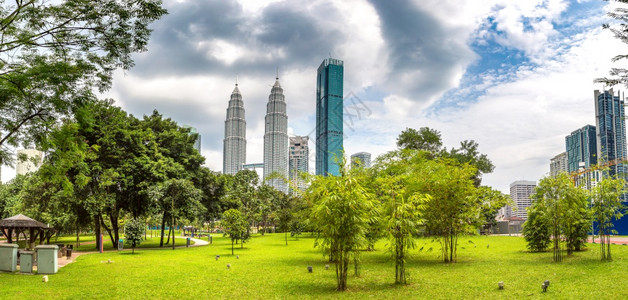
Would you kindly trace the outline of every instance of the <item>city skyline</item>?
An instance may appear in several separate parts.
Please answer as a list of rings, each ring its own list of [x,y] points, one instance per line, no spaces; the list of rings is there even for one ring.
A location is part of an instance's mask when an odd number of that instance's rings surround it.
[[[564,135],[585,124],[596,124],[591,112],[591,90],[604,88],[601,84],[594,84],[592,79],[607,75],[611,65],[610,58],[619,54],[625,45],[614,39],[610,31],[602,29],[602,24],[610,23],[604,14],[616,4],[600,1],[437,1],[400,1],[394,6],[378,1],[167,1],[163,3],[170,13],[155,23],[147,52],[134,55],[136,67],[115,73],[112,90],[101,96],[115,99],[118,106],[139,117],[156,109],[179,123],[196,127],[203,138],[201,153],[206,157],[206,165],[216,171],[222,171],[225,103],[237,76],[249,112],[257,112],[247,117],[247,162],[262,162],[264,115],[269,86],[268,78],[275,75],[276,66],[282,70],[282,85],[290,99],[288,135],[309,135],[312,152],[315,124],[315,75],[321,60],[330,56],[342,58],[345,62],[345,96],[350,95],[370,110],[370,114],[357,115],[345,124],[345,153],[370,152],[374,158],[395,148],[396,136],[406,128],[428,127],[441,131],[445,147],[457,147],[460,140],[474,139],[497,167],[494,172],[483,176],[483,183],[507,193],[511,181],[519,178],[538,180],[549,172],[549,160],[564,149]],[[3,183],[12,178],[15,170],[2,169]]]

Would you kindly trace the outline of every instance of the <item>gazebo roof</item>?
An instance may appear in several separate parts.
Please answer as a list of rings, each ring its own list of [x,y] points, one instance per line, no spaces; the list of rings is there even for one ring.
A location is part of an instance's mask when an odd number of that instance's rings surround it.
[[[0,220],[0,227],[7,228],[41,228],[45,229],[50,227],[45,224],[32,219],[28,217],[21,214]]]

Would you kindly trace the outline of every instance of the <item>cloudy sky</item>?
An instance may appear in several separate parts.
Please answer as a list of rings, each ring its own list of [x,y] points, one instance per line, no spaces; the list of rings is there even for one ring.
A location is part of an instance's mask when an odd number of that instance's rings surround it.
[[[156,110],[180,123],[197,127],[202,136],[202,152],[210,169],[222,171],[222,146],[226,108],[237,77],[245,105],[247,122],[247,163],[262,162],[265,106],[278,68],[288,107],[290,135],[311,135],[311,157],[314,158],[315,98],[316,70],[323,59],[330,56],[344,60],[345,80],[345,149],[348,154],[363,151],[371,152],[373,157],[395,148],[396,136],[407,127],[418,128],[427,126],[439,130],[447,147],[457,147],[462,140],[473,138],[496,166],[495,172],[484,176],[484,183],[508,193],[510,182],[520,179],[537,180],[549,172],[549,159],[565,150],[564,136],[587,124],[594,124],[593,90],[605,88],[600,84],[594,84],[592,79],[607,75],[613,55],[626,53],[626,45],[616,41],[608,30],[602,30],[602,24],[610,22],[605,16],[612,4],[599,0],[486,0],[482,1],[440,0],[292,0],[288,1],[266,0],[164,0],[169,14],[156,22],[147,52],[135,55],[136,65],[131,71],[116,73],[113,88],[102,96],[115,99],[120,106],[138,117]],[[11,170],[3,170],[4,181],[11,176]]]

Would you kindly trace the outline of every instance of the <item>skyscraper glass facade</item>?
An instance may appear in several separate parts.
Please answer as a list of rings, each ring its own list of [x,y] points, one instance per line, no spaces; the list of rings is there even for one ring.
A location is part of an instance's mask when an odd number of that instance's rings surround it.
[[[596,131],[596,127],[591,125],[587,125],[574,131],[569,135],[565,137],[567,160],[567,169],[569,173],[578,171],[581,166],[587,169],[592,165],[597,164],[597,152]]]
[[[234,174],[241,170],[246,158],[246,129],[245,112],[242,97],[237,84],[231,95],[227,110],[225,124],[225,137],[223,141],[223,174]]]
[[[288,147],[287,120],[286,103],[283,91],[277,78],[275,83],[271,90],[269,97],[265,119],[264,150],[264,179],[275,172],[284,177],[268,180],[267,184],[282,192],[287,193],[288,189],[284,179],[288,177]]]
[[[324,60],[318,69],[317,74],[316,105],[316,174],[326,176],[328,175],[339,176],[339,163],[342,158],[343,142],[343,74],[344,70],[343,61],[338,59],[329,58]]]
[[[594,90],[595,108],[597,131],[597,146],[599,153],[599,158],[604,161],[609,163],[609,175],[612,176],[619,174],[624,178],[626,175],[626,164],[621,162],[627,158],[626,143],[626,135],[624,105],[624,101],[620,98],[619,93],[614,96],[612,88],[608,91],[601,92],[597,90]]]

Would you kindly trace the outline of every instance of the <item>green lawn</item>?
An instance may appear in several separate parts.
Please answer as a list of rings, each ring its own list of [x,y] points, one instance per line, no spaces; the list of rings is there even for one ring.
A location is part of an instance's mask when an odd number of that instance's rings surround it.
[[[288,246],[284,245],[283,233],[263,236],[256,236],[241,250],[237,244],[235,252],[239,259],[231,255],[231,243],[225,238],[215,236],[213,245],[201,247],[155,250],[137,250],[135,256],[126,251],[85,255],[78,258],[76,262],[64,267],[46,283],[41,283],[41,277],[11,274],[0,274],[0,299],[35,298],[147,298],[246,299],[295,298],[450,299],[519,299],[523,298],[574,299],[628,299],[628,246],[613,246],[614,262],[600,263],[597,245],[591,243],[588,251],[574,254],[561,263],[552,263],[552,253],[526,253],[524,240],[519,237],[475,237],[461,238],[457,264],[440,263],[438,245],[427,240],[420,240],[418,244],[422,251],[414,250],[408,265],[410,285],[394,285],[394,266],[385,250],[385,240],[379,243],[375,252],[363,253],[362,277],[349,276],[347,292],[335,292],[335,272],[332,265],[330,270],[325,270],[326,259],[313,246],[314,238],[302,237],[298,242],[290,238]],[[540,292],[543,280],[550,280],[551,284],[547,293]],[[497,281],[505,281],[505,290],[497,290]],[[309,274],[305,268],[311,264],[315,271]],[[215,261],[216,254],[222,257]],[[104,263],[110,258],[111,264]]]

